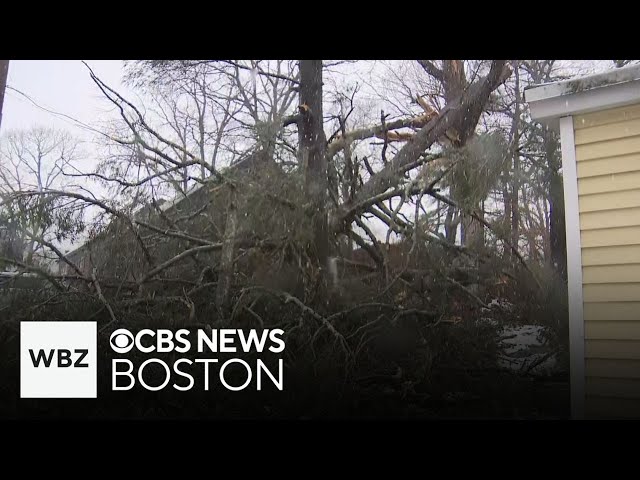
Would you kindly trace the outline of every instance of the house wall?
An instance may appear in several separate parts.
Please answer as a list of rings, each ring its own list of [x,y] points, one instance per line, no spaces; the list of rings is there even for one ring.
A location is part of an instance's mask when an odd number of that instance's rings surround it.
[[[581,249],[585,360],[584,409],[586,418],[601,417],[640,417],[640,104],[605,110],[573,117]]]
[[[273,197],[278,198],[281,190],[285,191],[290,185],[300,183],[287,177],[275,163],[266,163],[263,157],[257,155],[225,172],[229,177],[242,184],[241,194],[236,200],[238,209],[246,214],[240,216],[237,234],[238,239],[254,236],[261,238],[278,238],[288,226],[299,224],[281,213],[282,209],[263,193],[266,187]],[[213,242],[221,242],[226,225],[229,190],[228,185],[213,181],[192,190],[187,194],[163,205],[159,216],[152,207],[143,209],[135,215],[135,219],[163,229],[178,230],[189,235]],[[122,280],[137,281],[151,269],[136,238],[128,224],[120,219],[114,219],[103,232],[87,243],[66,256],[88,277],[94,268],[98,278],[116,281]],[[137,230],[142,238],[155,266],[197,245],[187,240],[158,234],[140,225]],[[199,252],[197,265],[192,258],[178,263],[163,272],[168,277],[191,281],[197,280],[204,265],[217,266],[218,251]],[[59,265],[64,274],[73,276],[77,274],[66,262],[60,261]],[[167,221],[178,222],[176,227]],[[254,212],[249,217],[246,212]]]

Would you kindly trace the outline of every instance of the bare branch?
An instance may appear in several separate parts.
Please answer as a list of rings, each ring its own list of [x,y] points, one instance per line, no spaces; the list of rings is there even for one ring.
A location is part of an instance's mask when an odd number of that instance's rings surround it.
[[[444,81],[444,76],[443,71],[434,65],[431,61],[427,60],[418,60],[418,62],[423,69],[430,75],[439,81]]]

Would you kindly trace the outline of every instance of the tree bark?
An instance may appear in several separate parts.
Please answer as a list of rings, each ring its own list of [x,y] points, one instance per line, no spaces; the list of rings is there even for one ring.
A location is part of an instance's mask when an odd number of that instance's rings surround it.
[[[557,273],[565,280],[567,279],[566,238],[563,181],[560,171],[561,163],[559,152],[559,142],[557,136],[549,129],[545,127],[542,133],[543,149],[545,154],[547,171],[546,175],[549,192],[549,230],[550,258],[547,259],[551,264]]]
[[[440,78],[444,89],[445,104],[450,105],[458,99],[462,94],[466,86],[466,77],[464,68],[464,64],[462,60],[444,60],[442,74]],[[461,244],[465,245],[467,233],[466,230],[468,222],[466,221],[464,213],[458,212],[456,207],[449,205],[447,211],[447,220],[449,224],[448,230],[446,234],[447,239],[455,243],[457,228],[457,223],[452,224],[452,220],[459,215],[461,220]],[[454,141],[453,144],[456,148],[461,146],[461,142]],[[454,195],[454,187],[451,193],[453,199],[461,200]]]
[[[462,214],[462,227],[461,244],[470,248],[476,251],[480,251],[485,246],[484,229],[484,225],[469,214]],[[484,219],[484,210],[481,202],[477,209],[474,212],[479,218]]]
[[[463,60],[443,60],[443,85],[446,104],[451,104],[462,94],[467,84]]]
[[[444,60],[443,65],[443,84],[446,105],[450,105],[457,101],[463,94],[468,85],[463,60]],[[484,227],[470,215],[460,211],[461,223],[461,244],[466,246],[479,247],[484,246]],[[452,143],[454,147],[458,148],[462,147],[475,131],[477,121],[477,117],[473,116],[464,117],[453,133],[449,131],[449,137],[453,139]],[[476,207],[476,213],[480,215],[482,200]],[[450,211],[455,207],[449,206]],[[463,199],[456,198],[459,201]]]
[[[563,179],[560,171],[561,163],[559,153],[559,142],[557,136],[545,126],[542,132],[543,148],[547,165],[547,183],[549,191],[549,229],[550,257],[549,261],[556,271],[565,281],[567,280],[565,214],[564,207]],[[552,74],[556,60],[547,60],[545,61],[534,61],[529,64],[528,71],[532,78],[534,84],[555,81]]]
[[[559,168],[559,164],[557,139],[553,138],[553,133],[546,131],[544,140],[547,159],[549,167],[549,236],[551,255],[551,262],[558,274],[565,280],[567,279],[567,270],[565,218],[563,180]]]
[[[321,268],[326,269],[329,250],[327,213],[326,205],[328,183],[327,176],[326,140],[323,128],[322,85],[322,60],[300,60],[299,64],[300,72],[300,112],[302,117],[299,123],[300,145],[305,174],[305,186],[309,200],[312,223],[315,255]]]
[[[563,181],[561,175],[557,172],[553,172],[551,178],[549,204],[550,214],[550,238],[551,260],[556,270],[563,279],[567,280],[567,271],[565,219],[563,187]]]
[[[2,123],[2,117],[4,98],[8,76],[9,60],[0,60],[0,128]]]

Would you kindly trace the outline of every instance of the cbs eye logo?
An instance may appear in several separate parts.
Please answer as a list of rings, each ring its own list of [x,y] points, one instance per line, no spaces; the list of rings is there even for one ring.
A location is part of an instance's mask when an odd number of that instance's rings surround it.
[[[133,348],[135,341],[134,337],[128,330],[124,329],[118,329],[113,332],[110,337],[110,343],[112,348],[115,352],[119,354],[123,354],[129,352]]]

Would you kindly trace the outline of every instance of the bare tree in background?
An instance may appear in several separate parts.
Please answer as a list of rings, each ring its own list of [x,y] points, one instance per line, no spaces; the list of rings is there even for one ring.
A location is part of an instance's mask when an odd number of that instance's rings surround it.
[[[544,242],[548,247],[545,257],[548,263],[552,265],[561,276],[566,279],[566,249],[563,184],[562,180],[560,147],[559,136],[548,127],[534,122],[524,122],[523,135],[527,142],[521,150],[521,155],[531,166],[530,172],[542,172],[541,187],[538,193],[547,212],[544,216],[548,218],[547,226],[544,230],[549,240]],[[522,67],[528,78],[527,83],[532,85],[566,79],[558,71],[558,62],[554,60],[529,60],[522,62]]]
[[[40,127],[35,127],[29,130],[8,132],[0,139],[0,195],[4,198],[10,198],[25,192],[32,192],[37,195],[23,197],[5,204],[3,213],[11,224],[15,225],[20,242],[24,247],[20,260],[27,265],[34,264],[36,254],[42,260],[50,257],[45,253],[50,251],[51,246],[67,237],[76,235],[83,229],[81,212],[66,205],[64,199],[48,196],[47,191],[64,189],[67,185],[63,173],[64,169],[78,160],[78,141],[66,132]]]

